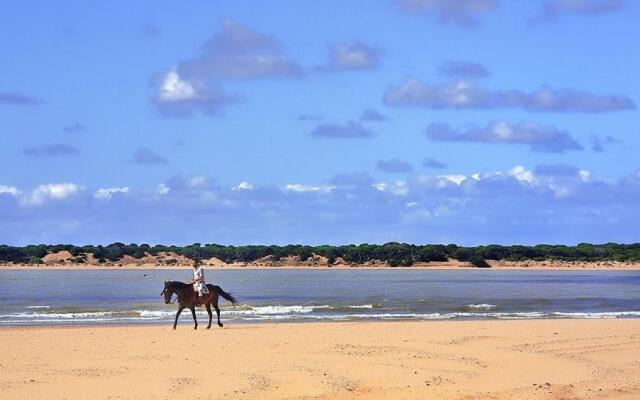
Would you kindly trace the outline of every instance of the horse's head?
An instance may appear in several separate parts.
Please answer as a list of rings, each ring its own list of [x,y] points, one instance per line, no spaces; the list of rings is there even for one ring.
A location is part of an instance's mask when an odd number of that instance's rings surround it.
[[[170,304],[172,295],[173,295],[173,289],[169,281],[165,281],[164,284],[164,288],[160,296],[164,296],[164,300],[165,304]]]

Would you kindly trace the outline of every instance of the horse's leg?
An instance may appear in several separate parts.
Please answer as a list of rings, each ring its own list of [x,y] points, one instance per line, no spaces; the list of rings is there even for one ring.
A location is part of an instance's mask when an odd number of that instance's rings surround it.
[[[212,313],[211,309],[210,302],[207,302],[206,304],[206,308],[209,318],[209,322],[207,328],[208,329],[210,329],[212,321]]]
[[[220,310],[218,306],[218,301],[219,297],[217,293],[213,296],[212,303],[212,304],[215,310],[216,310],[218,325],[219,327],[223,327],[223,323],[221,323],[220,318]]]
[[[179,316],[185,307],[181,305],[180,305],[175,317],[173,328],[175,331],[177,323]]]
[[[190,308],[194,321],[194,329],[197,329],[198,325],[196,317],[195,308],[195,306],[194,306],[190,307]]]

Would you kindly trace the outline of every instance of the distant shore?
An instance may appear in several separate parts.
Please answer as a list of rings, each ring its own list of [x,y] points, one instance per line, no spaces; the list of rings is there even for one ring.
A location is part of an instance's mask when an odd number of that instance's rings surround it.
[[[303,398],[342,399],[514,399],[637,399],[640,395],[640,370],[637,366],[640,344],[640,319],[615,320],[570,320],[435,322],[383,322],[283,324],[228,324],[223,328],[192,330],[190,322],[180,323],[176,332],[168,326],[70,327],[0,327],[0,396],[4,399],[45,398],[88,399],[123,398],[149,399],[244,398],[282,399]]]
[[[392,267],[385,263],[371,263],[363,265],[353,264],[342,264],[329,266],[325,265],[261,265],[253,263],[213,264],[205,262],[205,268],[213,270],[458,270],[462,271],[483,270],[546,270],[561,271],[584,270],[640,270],[640,263],[604,262],[574,262],[552,261],[525,261],[519,262],[495,261],[487,260],[492,268],[476,268],[468,264],[454,261],[446,262],[419,263],[406,267]],[[50,263],[33,265],[19,264],[0,265],[0,270],[179,270],[191,268],[191,264],[187,263],[175,265],[157,265],[141,263],[137,264],[115,263],[103,265],[97,264]]]

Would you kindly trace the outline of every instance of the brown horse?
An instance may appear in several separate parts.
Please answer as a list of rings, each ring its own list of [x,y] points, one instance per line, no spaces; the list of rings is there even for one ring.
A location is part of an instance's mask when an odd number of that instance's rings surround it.
[[[161,294],[164,298],[165,304],[170,304],[172,296],[175,292],[179,306],[172,329],[176,329],[178,318],[182,311],[186,308],[190,308],[194,321],[194,330],[198,327],[195,310],[196,305],[205,305],[209,318],[209,323],[206,329],[210,329],[212,320],[212,315],[211,306],[213,306],[217,313],[218,327],[224,327],[220,320],[220,310],[218,306],[219,295],[234,304],[238,301],[231,294],[226,292],[218,286],[210,284],[206,285],[210,292],[203,296],[199,297],[195,291],[192,284],[175,281],[165,281],[163,290]]]

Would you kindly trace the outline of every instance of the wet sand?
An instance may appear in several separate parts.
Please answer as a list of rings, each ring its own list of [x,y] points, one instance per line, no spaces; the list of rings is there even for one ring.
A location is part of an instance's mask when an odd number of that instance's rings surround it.
[[[194,331],[186,317],[175,332],[168,326],[69,327],[0,327],[0,399],[42,398],[47,399],[298,399],[304,398],[346,399],[640,399],[640,319],[612,320],[567,320],[408,322],[233,324]]]

